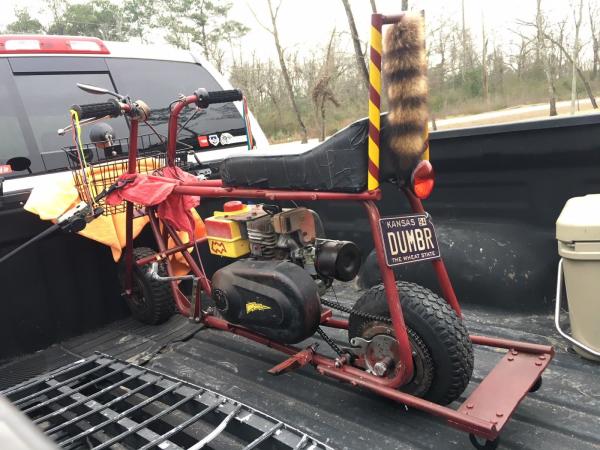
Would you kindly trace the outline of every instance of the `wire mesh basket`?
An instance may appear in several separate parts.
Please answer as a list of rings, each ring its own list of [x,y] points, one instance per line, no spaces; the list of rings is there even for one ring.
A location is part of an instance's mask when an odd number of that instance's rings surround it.
[[[113,140],[86,144],[82,146],[83,159],[79,153],[76,146],[63,147],[62,150],[67,160],[67,166],[72,172],[75,187],[81,200],[88,201],[116,182],[121,175],[128,172],[129,138],[122,138]],[[162,136],[155,134],[146,134],[138,137],[138,155],[136,159],[136,173],[151,174],[166,166],[166,139]],[[175,164],[184,170],[188,169],[188,155],[193,148],[188,145],[178,141]],[[103,208],[103,215],[111,215],[124,212],[126,208],[126,201],[114,206],[107,205],[105,199],[101,199],[98,204]],[[143,211],[143,206],[134,204],[134,210]],[[82,163],[86,169],[81,170]]]

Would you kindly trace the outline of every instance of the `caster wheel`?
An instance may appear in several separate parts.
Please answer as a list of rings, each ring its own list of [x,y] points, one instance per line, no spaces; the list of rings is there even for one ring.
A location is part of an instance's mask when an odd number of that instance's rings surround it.
[[[542,377],[540,376],[535,382],[529,390],[530,394],[531,393],[538,391],[542,385]]]
[[[469,438],[471,443],[476,449],[481,450],[494,450],[498,447],[500,439],[499,437],[493,440],[487,440],[482,444],[481,444],[476,436],[472,434],[469,434]]]

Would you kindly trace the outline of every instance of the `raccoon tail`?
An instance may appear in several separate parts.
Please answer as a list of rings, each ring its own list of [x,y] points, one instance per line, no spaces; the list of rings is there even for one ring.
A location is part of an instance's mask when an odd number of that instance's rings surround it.
[[[400,22],[390,27],[386,33],[384,43],[383,74],[387,87],[388,106],[389,110],[388,119],[388,145],[397,157],[399,168],[405,170],[413,166],[422,155],[425,149],[426,129],[428,122],[427,96],[428,92],[426,73],[427,69],[425,49],[424,24],[421,14],[406,14]]]

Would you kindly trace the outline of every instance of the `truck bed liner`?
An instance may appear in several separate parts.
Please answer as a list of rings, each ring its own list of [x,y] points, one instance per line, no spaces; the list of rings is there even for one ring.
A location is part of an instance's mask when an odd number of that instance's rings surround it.
[[[450,428],[434,418],[332,380],[320,376],[310,367],[277,377],[269,376],[266,371],[284,359],[281,354],[237,336],[201,327],[180,316],[174,316],[165,324],[155,327],[142,325],[132,319],[126,319],[34,354],[7,362],[0,367],[0,389],[5,389],[30,377],[56,368],[99,351],[214,390],[256,408],[290,424],[335,448],[359,449],[418,448],[464,449],[470,446],[466,435]],[[541,389],[524,400],[502,433],[500,448],[539,449],[600,449],[600,383],[597,364],[585,360],[568,350],[565,343],[555,333],[550,315],[521,315],[470,307],[464,311],[469,332],[556,346],[557,354],[545,374]],[[476,346],[473,379],[461,401],[471,393],[476,385],[499,359],[503,353]],[[355,292],[348,288],[337,291],[341,303],[352,303]],[[330,335],[341,344],[346,344],[345,333],[334,331]],[[320,350],[326,351],[326,344],[321,341]]]

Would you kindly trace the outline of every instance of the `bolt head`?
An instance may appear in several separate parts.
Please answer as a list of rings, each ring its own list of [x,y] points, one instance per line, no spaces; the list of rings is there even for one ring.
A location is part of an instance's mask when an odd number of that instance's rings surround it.
[[[473,403],[469,403],[466,405],[467,409],[471,409],[475,406],[474,405]]]
[[[536,361],[535,364],[536,366],[540,366],[543,364],[539,361]]]
[[[375,364],[373,368],[375,370],[373,370],[376,375],[380,377],[384,376],[387,371],[387,365],[381,361]]]
[[[496,417],[500,418],[503,417],[504,414],[501,412],[497,412],[496,415]]]

